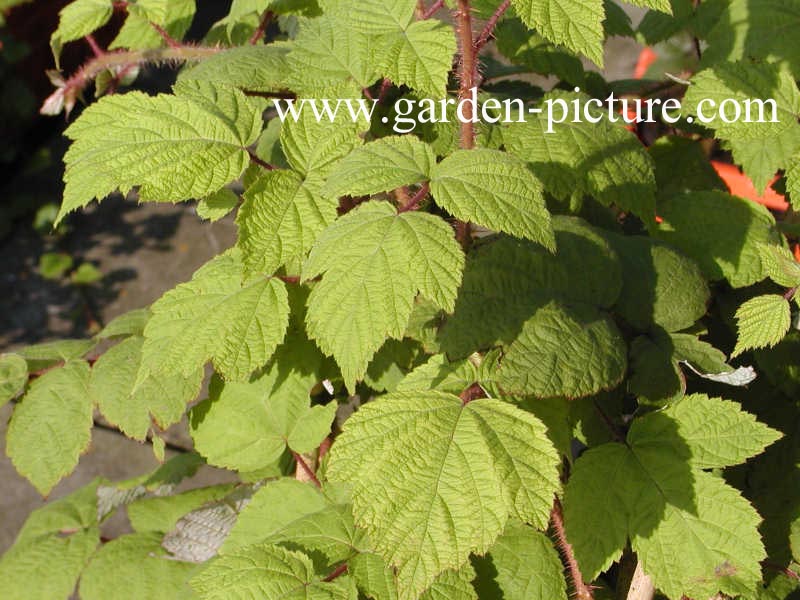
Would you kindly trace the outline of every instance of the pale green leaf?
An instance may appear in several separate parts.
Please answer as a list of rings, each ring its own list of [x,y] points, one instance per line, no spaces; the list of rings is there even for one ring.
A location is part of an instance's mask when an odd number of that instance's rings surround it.
[[[117,337],[125,337],[135,335],[143,335],[144,329],[150,316],[149,308],[141,308],[132,310],[116,317],[112,320],[95,336],[100,339],[109,339]]]
[[[783,287],[790,288],[800,285],[800,264],[789,249],[783,246],[762,244],[760,248],[762,262],[770,278]]]
[[[248,45],[225,49],[189,68],[182,71],[178,81],[203,81],[232,86],[251,91],[269,92],[285,89],[288,75],[287,58],[289,50],[288,44],[277,42],[265,46],[257,45]]]
[[[732,356],[736,356],[749,349],[775,346],[787,333],[791,324],[791,308],[788,300],[783,296],[775,294],[768,294],[755,297],[742,304],[736,312],[738,339]]]
[[[151,23],[155,23],[162,27],[173,39],[182,40],[189,28],[195,14],[195,0],[138,0],[134,3],[128,4],[128,15],[122,27],[113,42],[109,45],[109,49],[128,48],[138,50],[159,48],[167,44]]]
[[[149,532],[155,532],[166,533],[173,529],[180,518],[191,512],[196,510],[209,503],[220,500],[229,495],[234,488],[233,484],[225,484],[190,490],[182,493],[168,496],[157,496],[138,498],[126,506],[126,512],[132,528],[138,533]]]
[[[602,0],[512,0],[512,4],[526,25],[540,32],[544,37],[553,42],[564,46],[573,51],[584,54],[597,65],[603,67],[603,22],[605,13]]]
[[[725,484],[721,478],[699,471],[695,476],[695,494],[697,505],[694,510],[683,509],[669,503],[665,506],[663,515],[653,531],[634,540],[633,545],[646,573],[651,576],[656,586],[671,598],[679,598],[683,595],[694,598],[708,598],[720,590],[729,595],[749,597],[761,578],[760,562],[766,556],[757,527],[762,520],[753,507],[733,488]]]
[[[45,342],[24,347],[16,352],[26,360],[29,371],[34,372],[52,366],[57,363],[83,357],[96,346],[96,342],[92,340],[74,339],[63,339],[50,342]]]
[[[349,19],[341,15],[327,14],[321,17],[312,19],[301,19],[299,32],[287,57],[289,69],[289,87],[297,92],[299,97],[321,97],[334,98],[360,97],[361,89],[374,83],[378,78],[372,52],[376,44],[374,39],[350,26]]]
[[[421,183],[430,178],[436,158],[431,147],[414,136],[407,135],[386,137],[356,148],[344,158],[333,173],[329,176],[323,189],[323,193],[328,196],[338,197],[346,195],[356,196],[371,195],[381,192],[387,192],[403,186]]]
[[[285,283],[274,278],[252,277],[242,283],[243,271],[240,255],[235,249],[211,260],[197,271],[190,282],[182,284],[168,292],[151,307],[152,315],[145,329],[145,340],[137,385],[150,375],[157,376],[170,372],[189,377],[210,360],[221,375],[234,380],[244,380],[254,371],[265,364],[284,337],[288,322],[289,307]]]
[[[641,236],[624,236],[608,233],[607,238],[621,260],[623,277],[623,288],[615,308],[629,324],[644,332],[656,325],[668,331],[678,331],[689,327],[705,314],[710,297],[709,287],[696,263],[667,245]]]
[[[235,209],[239,202],[239,196],[231,190],[227,188],[223,188],[200,200],[199,199],[197,207],[197,213],[201,218],[214,222],[223,218],[233,210]]]
[[[50,42],[57,65],[64,43],[80,39],[105,25],[110,19],[113,13],[113,4],[111,0],[74,0],[59,11],[59,26],[51,35]]]
[[[81,577],[80,596],[82,600],[106,600],[113,589],[113,597],[121,600],[145,598],[155,600],[189,599],[195,597],[188,585],[188,581],[195,569],[195,565],[170,559],[161,546],[161,535],[157,533],[137,533],[118,537],[105,544],[101,548],[92,558]]]
[[[398,85],[406,85],[427,97],[442,98],[446,97],[446,88],[456,49],[456,41],[452,26],[441,21],[431,19],[424,21],[414,21],[405,28],[383,36],[378,60],[380,73]]]
[[[547,523],[554,493],[558,489],[557,454],[545,434],[545,427],[532,415],[497,400],[481,399],[465,404],[456,396],[437,392],[393,393],[366,405],[347,421],[332,450],[327,476],[352,485],[355,522],[366,529],[377,551],[397,568],[402,600],[415,598],[443,571],[460,567],[472,552],[485,553],[502,531],[509,516],[515,516],[543,529]]]
[[[315,449],[329,433],[336,406],[334,401],[326,407],[309,407],[311,390],[321,378],[314,367],[314,347],[305,339],[303,347],[310,347],[309,353],[298,352],[299,340],[292,339],[276,353],[274,361],[263,375],[248,382],[223,382],[218,378],[212,379],[208,399],[193,408],[190,418],[190,429],[196,448],[211,464],[244,472],[259,470],[274,464],[284,452],[290,439],[298,443],[300,452]]]
[[[780,433],[758,421],[752,414],[743,411],[738,403],[720,398],[711,398],[703,394],[694,394],[685,397],[665,409],[664,413],[674,420],[677,425],[679,435],[688,445],[691,455],[691,463],[696,467],[702,469],[720,468],[738,464],[758,454],[781,437]],[[648,427],[646,418],[637,430],[636,443],[659,443],[664,430],[657,427]]]
[[[28,368],[27,363],[24,358],[17,354],[0,354],[0,407],[7,402],[23,389],[28,379]]]
[[[775,220],[766,208],[756,203],[720,192],[710,191],[678,194],[659,205],[659,214],[663,221],[658,228],[658,237],[681,250],[696,261],[707,278],[713,281],[726,278],[733,287],[746,287],[768,276],[760,255],[760,243],[770,244],[779,243],[781,237],[775,228]]]
[[[239,236],[237,244],[241,251],[246,273],[260,273],[271,276],[280,266],[286,266],[290,273],[297,273],[303,260],[321,232],[335,220],[338,201],[320,194],[318,180],[303,180],[294,171],[276,170],[267,173],[257,180],[247,191],[237,219],[239,226]]]
[[[709,47],[704,50],[702,64],[711,65],[724,61],[753,60],[759,62],[772,62],[788,66],[795,73],[800,72],[800,50],[794,41],[792,32],[800,26],[800,13],[796,0],[761,0],[755,5],[749,0],[731,0],[724,4],[724,9],[713,21],[713,27],[705,37]]]
[[[587,95],[563,92],[551,92],[543,98],[541,107],[544,112],[527,118],[525,123],[513,123],[502,133],[507,150],[525,161],[547,191],[562,200],[579,199],[586,193],[606,205],[615,205],[638,216],[647,228],[651,228],[655,218],[655,197],[656,189],[652,158],[637,138],[620,123],[612,123],[599,112],[594,111],[592,116],[600,121],[593,124],[584,119],[575,123],[568,117],[564,123],[555,124],[548,133],[547,102],[552,102],[554,114],[559,117],[563,108],[567,112],[575,100],[584,106],[590,99]]]
[[[439,575],[431,586],[420,596],[420,600],[479,600],[475,590],[472,585],[472,581],[476,576],[471,564],[467,563],[458,570],[448,570]]]
[[[589,305],[577,304],[571,306],[552,301],[536,309],[532,316],[524,322],[518,336],[505,352],[498,371],[498,382],[506,392],[545,398],[559,396],[574,398],[590,395],[613,387],[622,380],[627,368],[627,350],[624,340],[613,321],[608,315]]]
[[[341,368],[346,383],[350,389],[364,374],[371,358],[388,338],[400,339],[405,332],[417,290],[444,310],[452,310],[463,269],[464,256],[449,226],[438,217],[420,212],[397,213],[390,204],[383,202],[370,202],[361,205],[337,221],[322,233],[303,267],[303,279],[311,279],[324,273],[323,280],[315,285],[309,297],[306,321],[309,334],[325,353],[333,356]]]
[[[691,432],[691,427],[684,429],[670,413],[655,412],[633,422],[626,444],[610,443],[590,449],[577,460],[565,490],[564,509],[566,532],[585,579],[592,580],[622,554],[628,539],[655,585],[671,598],[690,597],[707,598],[720,591],[730,595],[747,594],[760,579],[760,562],[766,555],[757,529],[760,519],[755,510],[719,477],[701,471],[689,464],[694,450],[704,447],[702,436],[686,441],[681,434]]]
[[[286,544],[292,547],[300,547],[311,556],[315,553],[321,553],[325,558],[326,566],[348,559],[358,549],[364,534],[355,529],[350,505],[333,498],[309,483],[303,483],[293,479],[281,479],[269,483],[257,491],[249,503],[242,511],[220,551],[222,555],[230,554],[256,543]]]
[[[29,516],[12,547],[0,557],[0,576],[3,582],[3,597],[12,600],[51,600],[71,597],[79,576],[100,541],[97,520],[96,492],[99,479],[67,496],[33,511]]]
[[[734,160],[742,166],[758,191],[763,190],[779,168],[784,168],[793,154],[800,148],[800,125],[797,121],[800,110],[800,92],[791,74],[777,65],[757,64],[747,61],[732,63],[720,63],[695,75],[684,99],[685,110],[696,116],[701,108],[705,117],[715,117],[712,122],[703,124],[715,131],[716,135],[730,144]],[[725,108],[726,120],[714,112]],[[737,107],[741,114],[737,115],[733,107]]]
[[[259,544],[240,549],[230,554],[217,558],[191,580],[191,584],[201,599],[208,600],[229,600],[233,598],[279,598],[283,600],[357,600],[357,593],[353,580],[346,576],[340,577],[331,582],[324,582],[322,577],[315,573],[312,562],[305,554],[269,544]]]
[[[32,382],[27,393],[16,407],[10,422],[6,438],[6,452],[19,473],[26,477],[42,495],[47,495],[57,483],[77,466],[80,455],[88,449],[91,438],[92,418],[92,402],[89,396],[88,384],[90,372],[89,366],[85,361],[73,360],[61,367],[49,371]]]
[[[477,573],[476,588],[480,598],[490,598],[498,587],[504,600],[553,600],[567,598],[567,592],[562,563],[551,541],[547,536],[516,520],[509,520],[503,533],[498,539],[485,557],[474,557],[473,564]]]
[[[532,175],[521,161],[504,152],[487,149],[457,151],[435,166],[431,175],[431,191],[437,203],[459,219],[471,221],[488,228],[533,240],[540,243],[549,249],[555,250],[555,243],[549,213],[546,208],[540,183]]]
[[[209,195],[240,176],[250,162],[246,147],[255,141],[261,129],[261,116],[255,104],[235,89],[202,83],[202,87],[193,89],[187,85],[178,88],[182,95],[149,96],[139,92],[104,97],[84,111],[65,133],[73,142],[65,156],[66,169],[64,199],[58,219],[96,198],[101,199],[118,189],[125,193],[139,185],[139,199],[143,201],[178,201]]]
[[[199,368],[187,377],[177,373],[167,373],[157,376],[149,375],[136,385],[144,339],[134,335],[106,351],[93,366],[89,384],[89,395],[106,419],[127,435],[143,442],[154,421],[162,430],[181,420],[188,404],[198,395],[203,379],[203,370]]]
[[[315,175],[321,180],[325,178],[336,168],[339,161],[362,143],[359,133],[370,125],[356,119],[352,120],[341,114],[332,120],[326,118],[316,119],[313,111],[302,110],[298,119],[291,118],[284,121],[280,131],[280,144],[283,152],[292,168],[304,177]]]

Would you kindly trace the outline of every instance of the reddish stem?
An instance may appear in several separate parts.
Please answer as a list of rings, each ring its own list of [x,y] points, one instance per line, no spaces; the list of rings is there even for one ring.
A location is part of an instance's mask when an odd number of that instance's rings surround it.
[[[474,81],[476,69],[475,50],[473,42],[471,8],[468,0],[458,0],[458,7],[455,17],[458,31],[461,50],[461,63],[459,73],[460,84],[459,89],[459,102],[468,99],[474,86]],[[472,102],[463,102],[464,112],[464,117],[461,121],[461,149],[473,149],[475,141],[474,136],[473,112],[475,108]]]
[[[330,582],[347,572],[348,568],[347,564],[343,564],[338,567],[322,580],[324,582]]]
[[[556,542],[568,571],[574,587],[574,597],[578,600],[593,600],[593,594],[591,588],[584,583],[581,573],[574,555],[574,551],[566,536],[563,521],[563,510],[559,499],[556,496],[551,515],[551,523],[553,532]]]
[[[487,397],[485,390],[481,387],[479,383],[473,383],[460,394],[459,397],[462,401],[462,405],[465,405],[475,400]]]
[[[412,211],[418,209],[421,202],[427,195],[430,189],[428,182],[425,182],[420,188],[407,202],[400,206],[398,212],[402,213],[403,212]]]
[[[84,37],[91,49],[95,57],[100,57],[104,55],[105,51],[101,48],[92,34],[88,34]]]
[[[167,45],[168,47],[173,48],[179,48],[182,46],[178,41],[171,37],[169,33],[161,26],[154,22],[150,22],[151,27],[155,30]]]
[[[299,453],[291,451],[293,457],[298,465],[318,488],[321,487],[321,483],[314,472]]]
[[[443,7],[445,3],[444,0],[436,0],[429,8],[422,13],[421,19],[425,20],[430,18]]]
[[[800,286],[796,286],[794,287],[789,289],[785,292],[784,297],[787,301],[792,301],[800,288]]]
[[[271,171],[276,169],[276,167],[268,163],[256,155],[256,153],[249,149],[247,151],[250,157],[251,161],[265,169]]]
[[[492,35],[497,22],[510,6],[511,0],[505,0],[496,10],[487,22],[483,30],[474,43],[476,54],[486,44]]]
[[[392,85],[392,81],[385,77],[383,81],[382,81],[378,96],[378,103],[383,104],[385,97]]]
[[[266,29],[274,17],[274,13],[270,10],[266,10],[262,16],[258,26],[254,32],[249,40],[249,45],[255,45],[263,39]]]

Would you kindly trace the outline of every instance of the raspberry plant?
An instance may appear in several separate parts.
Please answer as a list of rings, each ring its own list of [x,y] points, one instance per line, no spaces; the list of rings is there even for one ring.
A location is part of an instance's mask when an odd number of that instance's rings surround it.
[[[56,89],[42,111],[69,114],[92,83],[98,96],[69,125],[61,218],[118,190],[146,202],[196,201],[199,216],[216,220],[235,210],[239,241],[149,307],[116,318],[97,337],[36,345],[0,357],[0,401],[15,401],[5,449],[19,472],[46,496],[87,450],[96,413],[129,437],[145,442],[164,460],[163,430],[187,417],[195,451],[169,459],[154,472],[121,483],[101,479],[34,512],[0,563],[4,598],[168,598],[461,599],[554,600],[561,598],[783,599],[797,596],[800,526],[798,331],[792,324],[800,269],[789,247],[800,231],[792,209],[800,210],[800,53],[787,30],[798,25],[798,0],[634,0],[649,10],[637,31],[612,0],[358,0],[237,0],[199,45],[182,42],[194,15],[194,0],[76,0],[65,7],[51,41],[56,61],[64,44],[89,42],[96,56],[73,74],[52,74]],[[475,86],[481,102],[514,96],[531,106],[617,96],[683,97],[686,116],[705,98],[775,98],[781,122],[693,124],[689,119],[630,127],[606,114],[595,123],[561,123],[548,134],[545,116],[531,114],[525,123],[474,123],[471,104],[462,121],[422,125],[401,136],[391,126],[397,99],[467,99]],[[678,46],[682,77],[607,82],[578,57],[602,64],[604,39],[614,34]],[[741,166],[759,190],[773,182],[794,204],[774,214],[753,201],[731,195],[707,161],[711,150]],[[276,117],[275,104],[293,98],[376,99],[373,119]],[[181,67],[171,94],[121,93],[143,67],[158,62]],[[239,483],[175,492],[203,462],[234,471]],[[123,509],[133,532],[111,540],[99,536],[105,520]],[[107,49],[92,37],[118,11],[125,23]],[[529,72],[553,76],[559,83],[548,93],[530,83]]]

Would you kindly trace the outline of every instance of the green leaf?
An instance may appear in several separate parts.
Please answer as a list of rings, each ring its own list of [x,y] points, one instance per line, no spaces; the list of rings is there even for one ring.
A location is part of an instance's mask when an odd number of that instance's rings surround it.
[[[3,591],[4,597],[15,600],[48,600],[71,597],[80,575],[99,542],[99,529],[97,525],[97,512],[96,491],[100,480],[96,481],[67,496],[35,510],[29,516],[12,547],[0,557],[0,576],[4,582]]]
[[[69,271],[73,266],[74,262],[72,258],[69,254],[61,253],[55,253],[51,252],[42,254],[39,260],[38,270],[40,274],[44,279],[53,280],[59,279]]]
[[[173,529],[180,518],[193,511],[209,503],[223,499],[234,490],[234,484],[224,484],[194,489],[175,495],[138,498],[126,506],[126,512],[132,527],[137,533],[152,532],[166,533]]]
[[[483,399],[464,404],[457,396],[436,392],[390,394],[362,407],[345,425],[332,450],[328,471],[329,478],[352,485],[354,513],[357,525],[366,529],[377,551],[397,569],[402,599],[416,598],[442,572],[464,564],[470,552],[484,553],[501,533],[509,516],[515,516],[540,528],[546,527],[553,496],[558,487],[557,453],[545,435],[545,428],[535,417],[508,404],[495,400]]]
[[[722,479],[704,472],[695,473],[696,510],[690,511],[671,504],[666,505],[661,520],[650,534],[636,539],[634,546],[646,572],[650,574],[656,586],[671,598],[679,598],[682,594],[696,598],[710,597],[719,590],[729,595],[749,595],[761,579],[760,561],[764,559],[765,554],[757,528],[761,518],[749,503],[733,488],[725,484]]]
[[[414,136],[407,135],[386,137],[356,148],[346,156],[328,178],[323,189],[323,194],[337,198],[344,195],[357,196],[370,195],[394,190],[403,186],[421,183],[429,178],[437,160],[431,147]]]
[[[696,263],[665,244],[640,236],[622,236],[609,233],[607,238],[619,257],[622,265],[623,288],[615,308],[629,324],[642,331],[648,331],[654,324],[668,331],[678,331],[691,326],[706,313],[706,307],[710,299],[709,287]]]
[[[96,342],[92,340],[71,339],[52,341],[24,347],[16,352],[27,361],[29,371],[34,372],[52,366],[57,363],[79,358],[85,355],[96,346]]]
[[[630,375],[628,381],[628,388],[630,392],[637,396],[637,401],[641,404],[662,405],[676,398],[682,396],[685,391],[686,385],[685,380],[674,357],[675,352],[672,337],[662,330],[657,330],[648,334],[634,339],[630,346]]]
[[[738,335],[737,344],[731,356],[736,356],[749,349],[771,347],[779,343],[787,333],[791,324],[791,310],[789,302],[783,295],[769,294],[752,298],[740,306],[736,313]]]
[[[455,312],[442,331],[442,348],[450,357],[464,357],[475,351],[498,345],[515,350],[496,374],[503,388],[510,384],[517,390],[544,396],[565,395],[581,395],[615,385],[624,372],[626,351],[616,327],[604,311],[615,302],[621,287],[621,274],[617,258],[605,240],[578,218],[555,217],[554,222],[558,252],[554,255],[529,242],[503,238],[479,248],[471,253]],[[531,350],[527,346],[535,339],[546,341],[546,345]],[[557,373],[549,371],[557,364]],[[531,365],[533,355],[538,362]]]
[[[554,125],[548,133],[547,115],[541,114],[527,119],[525,123],[513,123],[504,131],[503,138],[508,151],[525,161],[547,191],[562,200],[590,195],[605,205],[615,205],[640,217],[647,228],[651,228],[655,218],[655,179],[652,159],[635,135],[628,131],[619,123],[611,123],[598,112],[599,123],[591,123],[583,119],[578,124],[568,119],[563,123]],[[547,102],[553,102],[553,110],[558,117],[561,110],[577,100],[583,105],[590,99],[586,95],[562,92],[551,92],[542,99],[544,109]]]
[[[241,250],[246,273],[260,273],[271,276],[280,266],[286,266],[289,272],[299,272],[300,265],[321,232],[335,220],[338,201],[320,195],[319,181],[302,180],[294,171],[276,170],[265,174],[247,190],[237,221],[240,233],[237,243]]]
[[[748,594],[760,579],[760,563],[765,554],[757,528],[761,518],[751,506],[719,477],[703,472],[689,464],[695,450],[700,452],[699,465],[712,454],[702,454],[702,448],[713,449],[718,441],[705,439],[702,434],[693,436],[691,422],[678,421],[671,413],[655,412],[633,422],[626,444],[609,443],[589,449],[576,462],[565,490],[564,509],[566,531],[582,573],[587,580],[592,580],[620,556],[629,539],[646,572],[669,598],[679,598],[683,595],[699,598],[709,597],[720,591],[730,595]],[[717,428],[724,421],[725,407],[715,419]],[[704,401],[702,397],[689,397],[684,402]],[[682,433],[687,433],[694,439],[684,440]]]
[[[83,262],[70,276],[70,281],[73,285],[82,286],[80,285],[87,286],[96,283],[104,277],[102,273],[94,264],[87,262]]]
[[[352,27],[349,19],[342,15],[326,14],[322,17],[311,19],[301,19],[299,32],[287,57],[289,72],[288,87],[296,92],[299,97],[322,97],[335,98],[360,97],[362,88],[372,85],[378,78],[373,53],[376,40]]]
[[[0,407],[16,396],[24,387],[28,379],[28,367],[24,358],[17,354],[10,353],[8,354],[0,354]]]
[[[649,152],[653,160],[658,194],[659,199],[667,199],[676,194],[691,191],[707,191],[714,190],[727,191],[727,188],[705,154],[700,142],[689,138],[674,136],[664,136],[655,141],[649,148]]]
[[[312,485],[292,479],[281,479],[270,483],[259,489],[239,516],[230,534],[220,550],[221,555],[230,554],[257,543],[268,543],[286,545],[292,548],[300,548],[312,557],[318,552],[325,558],[321,562],[327,567],[350,558],[359,548],[364,534],[355,528],[350,505],[326,494],[327,489],[320,490]]]
[[[753,181],[755,187],[759,192],[765,188],[777,170],[785,167],[794,153],[800,148],[800,124],[796,123],[800,111],[800,93],[792,75],[778,65],[756,64],[749,61],[742,62],[718,64],[695,75],[684,99],[685,108],[696,116],[701,108],[706,116],[715,116],[713,122],[705,123],[716,135],[730,144],[735,161],[743,166],[745,172]],[[739,117],[731,116],[730,103],[737,103],[742,113]],[[712,111],[728,108],[728,119],[722,119]],[[775,111],[766,102],[768,98],[775,106]],[[763,102],[760,107],[756,102]]]
[[[265,364],[284,337],[288,322],[289,308],[286,287],[279,279],[256,276],[243,281],[243,269],[239,252],[234,249],[211,260],[197,271],[190,282],[182,284],[168,292],[151,307],[152,315],[146,326],[141,365],[137,385],[150,375],[155,377],[170,373],[177,373],[189,378],[210,359],[220,374],[233,380],[244,380],[254,371]]]
[[[218,221],[235,209],[239,202],[239,196],[231,190],[227,188],[223,188],[199,200],[197,207],[197,214],[203,219],[209,220],[212,222]]]
[[[314,572],[312,561],[305,554],[269,544],[260,544],[246,547],[230,554],[217,558],[191,580],[191,584],[201,599],[208,600],[227,600],[232,597],[249,597],[280,598],[286,600],[357,600],[357,593],[353,580],[347,576],[339,577],[331,582],[326,582]]]
[[[278,461],[288,445],[297,452],[307,452],[317,448],[324,438],[329,434],[336,408],[336,401],[324,406],[310,407],[310,391],[321,378],[314,365],[316,349],[308,341],[290,340],[277,354],[269,369],[260,377],[248,382],[223,382],[218,378],[212,379],[208,399],[193,408],[190,417],[190,430],[197,450],[213,465],[248,472],[268,467]],[[308,348],[307,352],[297,351],[300,344]]]
[[[545,206],[541,186],[521,161],[504,152],[486,149],[456,151],[434,167],[431,176],[431,191],[437,203],[459,219],[473,222],[488,228],[536,241],[552,251],[556,247],[549,214]]]
[[[723,4],[724,9],[714,21],[714,26],[705,37],[708,47],[703,53],[702,65],[711,65],[726,60],[731,61],[761,59],[757,62],[770,62],[786,64],[795,73],[800,72],[800,50],[793,42],[791,33],[800,25],[800,14],[797,9],[796,0],[768,0],[759,4],[757,8],[748,0],[732,0]]]
[[[98,339],[110,339],[118,337],[126,337],[136,335],[142,336],[145,326],[150,316],[149,308],[133,309],[116,317],[103,328],[96,336]]]
[[[360,2],[348,2],[334,3],[333,11],[339,19],[347,19],[348,25],[374,40],[374,57],[379,73],[397,84],[409,86],[424,95],[436,98],[445,98],[448,75],[452,67],[453,56],[456,51],[456,43],[452,26],[436,19],[414,20],[415,4],[409,0],[387,3],[380,0],[365,0]]]
[[[758,421],[752,414],[742,411],[738,403],[718,398],[711,398],[703,394],[695,394],[685,397],[666,408],[663,412],[676,422],[679,436],[686,442],[690,452],[692,465],[700,469],[720,468],[739,464],[761,453],[765,448],[781,438],[782,434]],[[664,431],[656,427],[647,427],[647,423],[656,423],[645,419],[640,425],[637,438],[655,444],[661,442]]]
[[[567,592],[562,563],[551,541],[547,536],[516,520],[509,520],[503,533],[491,548],[485,557],[473,557],[473,565],[477,573],[476,588],[480,598],[491,598],[498,587],[504,600],[550,600],[566,598]]]
[[[663,220],[657,231],[658,237],[681,250],[696,261],[707,278],[714,281],[726,278],[733,287],[745,287],[763,279],[767,274],[761,260],[760,245],[780,243],[780,237],[775,227],[775,220],[766,208],[753,202],[723,193],[711,191],[689,193],[676,195],[659,205],[659,214]]]
[[[475,577],[475,572],[471,566],[467,563],[457,571],[453,570],[446,571],[437,577],[433,584],[420,596],[420,600],[479,600],[475,590],[472,585],[472,581]]]
[[[256,140],[261,128],[261,116],[254,103],[237,90],[204,83],[200,87],[178,86],[178,95],[149,96],[139,92],[104,97],[86,109],[64,134],[74,141],[65,156],[66,167],[64,199],[57,221],[73,210],[85,206],[95,198],[101,199],[119,188],[124,193],[139,185],[139,200],[144,201],[180,201],[213,193],[240,176],[250,162],[246,148]]]
[[[318,180],[323,180],[338,167],[339,161],[363,143],[358,134],[369,124],[340,117],[331,120],[324,118],[319,120],[315,118],[313,111],[302,110],[299,119],[289,118],[282,124],[280,132],[280,144],[283,152],[292,168],[304,177],[316,176]]]
[[[551,302],[536,309],[532,316],[524,322],[518,336],[505,352],[498,371],[498,382],[506,392],[530,395],[545,398],[559,396],[574,398],[585,396],[612,388],[622,380],[627,368],[627,348],[621,335],[610,316],[589,305],[579,304],[572,306]]]
[[[760,246],[762,262],[768,274],[769,278],[784,287],[791,288],[800,285],[800,265],[790,250],[783,246],[769,245]]]
[[[195,14],[195,0],[139,0],[128,4],[128,15],[117,36],[109,46],[109,49],[128,48],[137,50],[158,48],[167,44],[151,24],[155,23],[162,27],[173,39],[182,40],[189,28]]]
[[[66,363],[63,367],[51,370],[32,382],[27,393],[15,409],[10,422],[6,438],[6,452],[19,473],[26,477],[42,495],[47,495],[59,481],[73,470],[78,463],[79,456],[88,449],[91,437],[92,419],[92,403],[88,392],[89,366],[85,361],[75,360]]]
[[[396,84],[406,85],[425,96],[436,98],[445,98],[448,75],[452,67],[453,57],[456,51],[456,41],[452,26],[436,19],[430,19],[423,21],[413,21],[404,28],[382,36],[381,41],[384,46],[379,49],[379,69],[383,75]]]
[[[529,27],[535,29],[552,42],[562,45],[573,51],[584,54],[597,65],[602,67],[603,63],[603,22],[605,14],[602,0],[511,0],[516,12]]]
[[[168,373],[158,376],[149,375],[137,385],[137,377],[141,361],[141,354],[144,341],[141,337],[133,336],[106,351],[97,361],[92,369],[89,385],[89,395],[107,420],[127,435],[143,442],[154,421],[162,430],[181,420],[187,406],[199,393],[204,374],[202,369],[198,369],[187,378],[179,373]]]
[[[50,43],[57,66],[63,45],[68,42],[80,39],[105,25],[110,19],[113,13],[113,8],[111,0],[74,0],[59,11],[59,23],[58,27],[51,36]]]
[[[95,555],[81,576],[80,595],[83,600],[99,600],[107,598],[112,589],[115,598],[122,600],[146,597],[155,600],[167,600],[177,598],[191,598],[195,597],[187,583],[195,568],[192,564],[170,559],[161,546],[161,535],[157,533],[138,533],[121,536],[103,545]]]
[[[303,278],[307,280],[325,274],[321,282],[315,285],[309,297],[306,321],[309,335],[316,340],[323,351],[336,359],[349,389],[363,376],[370,360],[387,338],[401,339],[405,331],[417,291],[444,310],[453,310],[464,262],[464,256],[449,226],[438,217],[420,212],[397,213],[389,203],[370,202],[361,205],[338,220],[321,234],[303,267]]]
[[[231,86],[252,91],[270,92],[284,89],[289,73],[287,63],[287,56],[290,48],[288,44],[277,42],[265,46],[257,45],[248,45],[225,49],[191,67],[182,71],[178,81],[201,81]]]

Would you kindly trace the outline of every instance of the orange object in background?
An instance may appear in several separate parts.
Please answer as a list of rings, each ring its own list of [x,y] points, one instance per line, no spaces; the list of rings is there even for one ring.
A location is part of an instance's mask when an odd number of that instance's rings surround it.
[[[640,53],[634,69],[633,76],[635,79],[639,79],[643,78],[652,64],[656,61],[658,57],[655,51],[649,47],[644,47]]]
[[[725,183],[729,189],[731,194],[751,200],[763,205],[772,210],[781,211],[785,211],[790,207],[784,196],[774,191],[771,186],[779,177],[775,177],[761,194],[757,192],[751,180],[734,165],[712,160],[711,164],[721,178]]]

